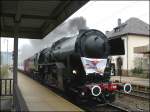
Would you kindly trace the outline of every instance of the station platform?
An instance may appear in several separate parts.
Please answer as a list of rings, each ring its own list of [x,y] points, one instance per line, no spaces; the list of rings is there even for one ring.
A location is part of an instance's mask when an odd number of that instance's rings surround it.
[[[33,80],[27,76],[19,72],[18,75],[18,82],[19,90],[20,90],[24,100],[25,100],[26,105],[29,111],[84,111],[70,102],[59,96],[55,93],[47,88],[43,86],[37,82]]]
[[[145,86],[145,87],[149,87],[150,85],[149,81],[150,81],[149,79],[140,78],[134,77],[129,77],[121,76],[121,81],[121,82],[126,83],[128,82],[134,85]],[[111,81],[115,82],[115,80],[116,80],[120,81],[120,76],[111,76]]]

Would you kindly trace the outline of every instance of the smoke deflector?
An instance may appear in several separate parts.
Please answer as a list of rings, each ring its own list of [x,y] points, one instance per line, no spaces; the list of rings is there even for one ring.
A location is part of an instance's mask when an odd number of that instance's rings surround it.
[[[116,38],[114,39],[109,39],[110,51],[110,55],[124,55],[125,53],[124,45],[124,41],[120,38]]]

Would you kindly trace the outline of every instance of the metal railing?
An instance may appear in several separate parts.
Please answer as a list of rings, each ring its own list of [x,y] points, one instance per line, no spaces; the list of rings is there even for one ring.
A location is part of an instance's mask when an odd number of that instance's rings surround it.
[[[0,96],[13,96],[13,79],[9,78],[11,79],[0,79]]]

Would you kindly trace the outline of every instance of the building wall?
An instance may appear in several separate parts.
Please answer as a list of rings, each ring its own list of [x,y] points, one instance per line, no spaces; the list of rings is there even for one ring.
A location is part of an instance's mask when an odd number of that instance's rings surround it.
[[[128,38],[128,52],[127,50],[128,54],[128,68],[129,70],[134,69],[135,65],[134,67],[134,61],[136,61],[135,58],[134,47],[144,46],[145,45],[149,45],[149,40],[150,38],[146,36],[141,36],[133,35],[129,35]]]
[[[135,65],[134,67],[134,61],[136,61],[135,58],[137,54],[134,53],[134,47],[144,46],[145,45],[149,45],[150,43],[149,43],[150,41],[149,40],[150,38],[146,36],[129,35],[128,35],[121,37],[124,41],[125,55],[123,55],[113,56],[113,62],[115,63],[116,67],[117,70],[117,63],[116,61],[119,56],[123,59],[123,63],[122,68],[126,73],[127,70],[131,70],[134,69]]]

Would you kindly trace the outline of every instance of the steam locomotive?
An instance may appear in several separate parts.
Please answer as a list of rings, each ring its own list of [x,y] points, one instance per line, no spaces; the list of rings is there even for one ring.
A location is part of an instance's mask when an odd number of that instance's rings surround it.
[[[67,94],[71,93],[75,94],[76,98],[81,100],[96,99],[102,102],[107,102],[105,101],[113,102],[115,99],[115,95],[114,91],[119,90],[123,90],[127,93],[131,92],[131,85],[127,83],[128,84],[120,85],[122,84],[113,83],[110,81],[111,69],[111,63],[109,59],[109,56],[114,55],[119,55],[124,54],[124,46],[123,42],[124,41],[119,38],[113,39],[109,39],[100,31],[93,29],[90,29],[86,30],[81,30],[77,36],[71,37],[65,37],[55,42],[54,42],[52,46],[44,49],[40,52],[29,58],[24,61],[24,71],[29,74],[37,78],[38,77],[45,83],[47,83],[53,87],[57,88],[67,93]],[[83,65],[82,58],[85,58],[93,60],[100,59],[104,59],[106,60],[106,64],[102,73],[96,72],[87,73],[85,67],[84,63]]]

